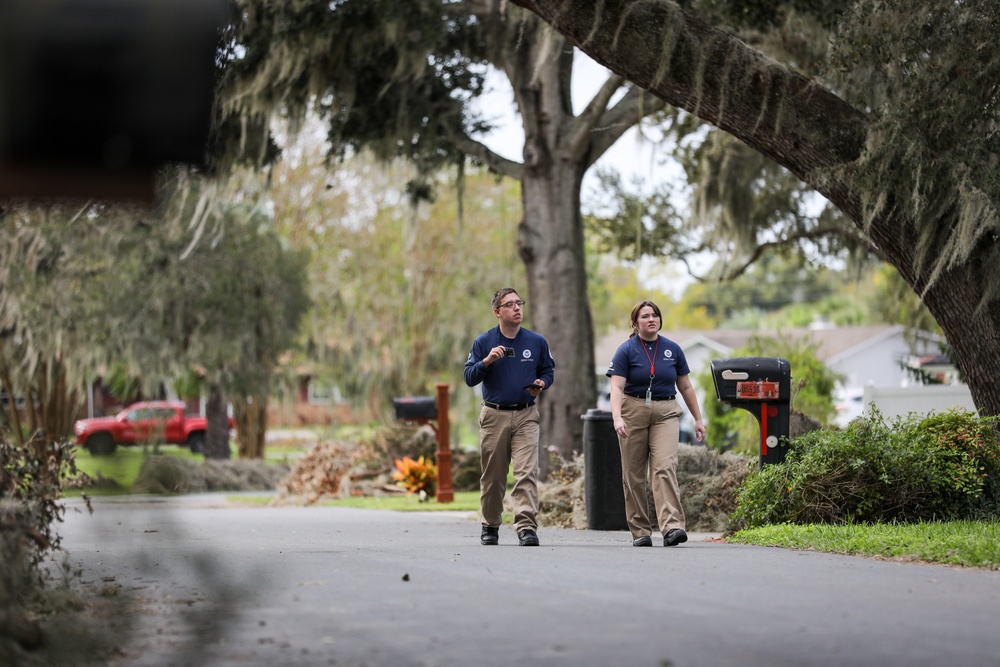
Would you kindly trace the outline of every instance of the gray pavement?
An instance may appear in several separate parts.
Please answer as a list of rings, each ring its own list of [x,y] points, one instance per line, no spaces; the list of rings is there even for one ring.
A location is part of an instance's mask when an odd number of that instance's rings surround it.
[[[228,508],[222,496],[198,497],[97,500],[94,516],[70,510],[60,530],[72,566],[81,569],[84,586],[102,599],[126,603],[119,622],[109,628],[121,650],[113,665],[451,666],[456,665],[632,665],[663,667],[747,665],[844,666],[1000,666],[1000,573],[723,543],[701,533],[679,548],[633,548],[627,533],[540,527],[541,548],[518,548],[512,528],[504,526],[497,548],[478,545],[479,522],[470,513],[403,513],[342,508]]]

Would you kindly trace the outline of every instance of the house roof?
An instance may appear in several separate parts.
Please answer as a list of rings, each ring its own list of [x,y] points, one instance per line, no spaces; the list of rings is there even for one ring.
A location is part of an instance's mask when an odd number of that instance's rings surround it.
[[[718,329],[714,330],[662,330],[660,334],[678,343],[685,350],[696,345],[703,345],[722,355],[730,354],[733,350],[744,346],[754,335],[777,336],[786,336],[794,341],[807,339],[816,346],[817,357],[829,365],[905,330],[901,325],[876,325],[872,326],[826,328],[817,329],[805,327],[783,329],[775,331]],[[595,347],[595,357],[598,368],[606,366],[621,343],[628,338],[630,332],[626,330],[615,330],[598,338]],[[925,332],[924,336],[938,340],[937,336]]]

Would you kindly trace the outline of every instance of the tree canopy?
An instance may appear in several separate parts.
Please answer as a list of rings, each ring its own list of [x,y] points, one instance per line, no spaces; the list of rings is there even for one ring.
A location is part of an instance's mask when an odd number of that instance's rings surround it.
[[[431,174],[439,165],[456,164],[460,175],[467,160],[520,182],[522,215],[514,245],[524,266],[527,285],[512,285],[528,298],[531,326],[547,337],[558,366],[557,379],[540,404],[543,446],[568,454],[582,445],[582,414],[596,403],[592,320],[587,295],[586,255],[580,205],[582,176],[629,128],[665,105],[616,75],[609,75],[582,109],[575,109],[571,94],[576,50],[535,16],[502,0],[414,0],[401,14],[395,0],[343,0],[334,3],[311,0],[275,3],[258,0],[239,0],[240,14],[230,33],[232,47],[225,54],[221,89],[223,128],[250,127],[263,115],[300,121],[312,111],[325,121],[333,157],[346,157],[368,147],[380,158],[406,157],[419,169],[408,190],[412,202],[433,197]],[[489,120],[478,116],[469,101],[481,93],[488,68],[504,74],[524,132],[521,161],[503,158],[480,142]],[[220,134],[220,147],[236,147],[230,134]],[[487,310],[483,315],[481,329],[495,324]],[[472,283],[490,276],[472,274],[467,279]]]
[[[860,4],[834,17],[838,35],[829,59],[837,89],[774,60],[711,23],[670,1],[512,0],[536,13],[596,60],[667,101],[728,132],[816,188],[850,218],[880,256],[891,264],[921,297],[947,337],[981,412],[1000,414],[1000,390],[994,380],[1000,370],[1000,310],[996,300],[1000,276],[994,269],[998,253],[996,156],[997,86],[1000,50],[990,38],[1000,19],[1000,5],[984,0],[943,4],[919,1]]]
[[[205,385],[229,392],[233,396],[268,393],[271,372],[279,354],[290,346],[306,303],[303,257],[283,248],[267,217],[248,204],[218,198],[201,243],[192,245],[192,235],[182,222],[200,218],[198,187],[179,187],[178,181],[188,178],[179,172],[163,187],[167,194],[159,210],[94,203],[10,206],[0,218],[5,241],[0,247],[0,268],[4,279],[0,288],[0,375],[7,395],[33,397],[27,404],[53,407],[32,418],[32,429],[44,427],[50,439],[68,438],[85,383],[120,370],[144,381],[147,391],[157,391],[161,382],[195,373]],[[6,417],[18,421],[13,411]]]

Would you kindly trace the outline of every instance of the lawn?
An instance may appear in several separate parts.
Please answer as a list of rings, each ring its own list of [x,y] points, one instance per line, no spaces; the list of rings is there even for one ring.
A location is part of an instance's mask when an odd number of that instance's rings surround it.
[[[1000,568],[1000,520],[982,521],[927,522],[908,524],[823,525],[773,525],[740,531],[727,537],[732,542],[875,557],[897,560],[928,562],[996,570]]]

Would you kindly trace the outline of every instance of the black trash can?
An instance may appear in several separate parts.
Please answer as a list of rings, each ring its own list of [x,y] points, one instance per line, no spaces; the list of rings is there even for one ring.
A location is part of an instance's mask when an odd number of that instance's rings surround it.
[[[583,432],[585,465],[584,486],[587,524],[590,530],[627,530],[620,450],[611,411],[591,409],[580,418],[585,422]]]

